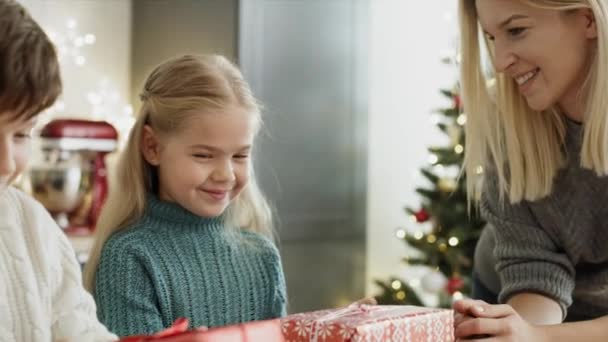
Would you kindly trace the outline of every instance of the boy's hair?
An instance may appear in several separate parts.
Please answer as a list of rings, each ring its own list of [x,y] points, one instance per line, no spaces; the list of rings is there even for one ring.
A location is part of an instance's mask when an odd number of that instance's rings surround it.
[[[0,115],[11,115],[10,120],[26,120],[31,118],[52,105],[62,90],[59,65],[55,48],[43,30],[20,4],[12,0],[0,0]]]
[[[481,53],[482,45],[489,46],[487,39],[484,43],[480,36],[478,17],[474,0],[459,0],[459,7],[461,42],[461,77],[462,95],[467,115],[466,132],[467,140],[464,165],[467,176],[467,190],[470,202],[479,200],[482,189],[480,170],[491,168],[497,174],[500,200],[508,199],[512,203],[526,200],[533,201],[550,194],[555,176],[566,160],[561,148],[565,138],[565,120],[555,107],[539,113],[532,110],[518,91],[514,80],[497,73],[494,86],[489,88],[482,68]],[[519,0],[525,4],[539,8],[563,12],[586,8],[592,10],[597,26],[597,44],[581,94],[585,103],[584,139],[581,154],[581,166],[594,170],[597,175],[608,175],[608,66],[606,59],[608,55],[608,0]],[[491,48],[486,50],[492,56]]]
[[[117,183],[113,188],[121,191],[111,191],[102,211],[95,230],[95,241],[84,272],[84,285],[89,291],[94,292],[95,282],[95,275],[104,243],[115,233],[125,228],[139,219],[144,213],[148,193],[155,193],[158,186],[155,168],[144,159],[141,152],[142,133],[145,125],[149,125],[162,135],[179,133],[188,123],[188,119],[195,115],[211,111],[219,111],[236,107],[248,110],[258,129],[261,123],[260,109],[249,87],[238,68],[223,57],[215,55],[194,56],[187,55],[171,59],[157,66],[148,77],[140,96],[143,103],[138,117],[129,137],[127,145],[121,155],[117,167]],[[269,238],[273,235],[271,209],[257,185],[252,168],[249,182],[242,192],[227,209],[224,216],[226,227],[234,232],[243,229],[259,233]]]

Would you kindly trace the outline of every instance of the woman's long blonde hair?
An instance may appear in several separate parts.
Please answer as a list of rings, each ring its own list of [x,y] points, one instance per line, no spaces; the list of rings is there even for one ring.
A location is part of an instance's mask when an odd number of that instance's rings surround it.
[[[84,271],[84,285],[90,292],[94,292],[95,284],[95,277],[104,243],[115,233],[135,222],[143,215],[146,205],[147,193],[153,193],[157,188],[155,170],[143,157],[141,151],[142,132],[145,125],[149,125],[157,132],[164,134],[174,134],[187,124],[187,119],[193,115],[211,110],[219,110],[236,106],[247,109],[255,118],[258,129],[261,123],[260,109],[240,71],[224,57],[213,55],[198,56],[186,55],[168,60],[155,68],[146,80],[141,96],[142,106],[135,124],[131,132],[125,149],[120,156],[117,167],[115,191],[111,191],[98,220],[95,232],[95,241]],[[272,239],[273,235],[271,210],[258,186],[251,168],[249,182],[238,197],[229,206],[225,215],[226,227],[234,230],[245,229],[259,233]]]
[[[531,109],[519,93],[514,80],[501,74],[495,75],[495,84],[489,87],[482,66],[478,17],[474,0],[459,0],[459,8],[461,39],[461,78],[462,96],[467,118],[464,169],[467,175],[467,189],[470,202],[479,200],[482,186],[480,171],[489,167],[496,170],[501,200],[507,197],[512,204],[524,200],[534,201],[551,193],[554,178],[566,160],[562,148],[565,137],[565,120],[555,107],[540,113]],[[594,170],[597,175],[608,175],[608,64],[604,62],[608,59],[608,5],[606,0],[519,0],[531,6],[560,11],[588,8],[594,13],[597,29],[597,44],[581,94],[585,104],[584,135],[581,153],[581,166]],[[490,57],[492,52],[488,49]]]

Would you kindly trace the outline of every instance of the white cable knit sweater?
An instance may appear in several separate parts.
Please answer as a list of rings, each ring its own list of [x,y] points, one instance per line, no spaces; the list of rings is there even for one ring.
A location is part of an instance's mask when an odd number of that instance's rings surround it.
[[[95,304],[92,298],[82,287],[80,268],[76,260],[74,252],[66,237],[41,204],[15,188],[9,187],[0,190],[0,342],[101,341],[109,341],[117,338],[97,321]]]

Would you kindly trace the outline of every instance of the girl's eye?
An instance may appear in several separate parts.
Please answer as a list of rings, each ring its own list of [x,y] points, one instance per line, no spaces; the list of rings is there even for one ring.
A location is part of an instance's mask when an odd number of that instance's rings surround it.
[[[235,155],[234,158],[240,159],[244,159],[248,158],[248,155],[244,154],[238,154],[240,155]]]
[[[486,38],[491,41],[495,41],[493,40],[495,39],[494,36],[487,34],[486,33]]]
[[[195,154],[193,155],[195,158],[206,159],[210,159],[212,156],[209,154]]]
[[[524,31],[525,33],[526,28],[522,27],[514,27],[516,28],[511,28],[507,30],[510,36],[515,37],[520,36]]]

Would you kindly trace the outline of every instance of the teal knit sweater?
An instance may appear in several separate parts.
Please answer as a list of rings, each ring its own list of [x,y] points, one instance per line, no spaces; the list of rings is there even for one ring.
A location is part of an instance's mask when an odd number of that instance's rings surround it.
[[[96,275],[95,292],[99,319],[113,332],[120,336],[139,334],[150,334],[170,326],[177,318],[184,317],[189,318],[191,327],[205,326],[214,327],[256,320],[272,319],[286,314],[286,288],[279,253],[272,242],[258,234],[242,231],[242,240],[230,238],[223,227],[221,219],[201,218],[175,204],[161,201],[151,196],[144,216],[135,224],[113,235],[104,245]]]

